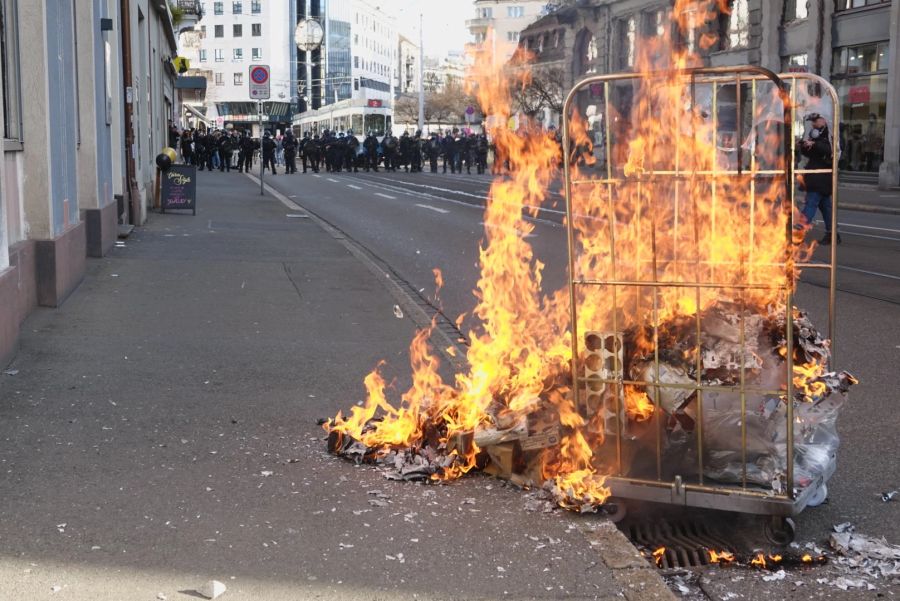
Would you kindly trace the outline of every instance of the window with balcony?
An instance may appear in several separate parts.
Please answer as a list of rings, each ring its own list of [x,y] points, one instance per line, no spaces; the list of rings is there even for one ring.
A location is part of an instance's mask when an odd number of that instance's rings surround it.
[[[512,18],[519,18],[524,16],[524,7],[520,6],[511,6],[507,8],[507,17]]]
[[[480,8],[478,12],[478,18],[485,19],[492,19],[492,7],[486,7],[484,8]]]
[[[224,2],[220,1],[215,1],[217,2],[213,2],[213,11],[214,15],[223,15],[224,13],[224,7],[223,9]]]
[[[243,85],[243,73],[241,72],[237,72],[233,73],[233,82],[235,86],[239,86]]]
[[[786,0],[784,18],[785,22],[791,22],[797,20],[802,20],[808,18],[809,0]]]
[[[222,49],[214,49],[214,58],[215,62],[223,62],[224,60],[224,50]]]
[[[636,54],[637,24],[637,18],[633,15],[620,20],[617,25],[617,29],[618,65],[620,69],[629,69],[634,67]]]
[[[199,61],[202,62],[206,62],[207,60],[207,52],[205,49],[201,49],[200,51],[199,49]]]
[[[251,5],[251,13],[254,14],[260,14],[261,12],[261,4],[260,0],[252,0]]]
[[[224,37],[224,25],[215,25],[214,28],[214,37],[216,38],[220,38]]]
[[[254,23],[256,24],[251,24],[251,32],[252,36],[257,37],[261,36],[261,24],[259,23]]]
[[[233,37],[242,37],[242,25],[240,24],[233,24]]]
[[[890,4],[890,0],[836,0],[836,10],[840,11],[844,10],[848,10],[883,4]]]
[[[749,11],[748,0],[732,0],[729,3],[730,9],[730,13],[723,13],[721,16],[722,22],[720,40],[720,50],[731,50],[745,48],[749,46]]]
[[[23,97],[21,85],[19,53],[20,33],[18,25],[18,4],[9,0],[2,0],[0,4],[0,62],[2,62],[2,72],[3,116],[4,137],[9,140],[22,141],[23,137],[22,117],[23,113]]]
[[[651,36],[657,36],[661,37],[665,34],[669,21],[666,9],[658,9],[644,13],[643,18],[643,23],[644,35]]]
[[[243,13],[242,2],[240,1],[233,1],[232,4],[232,13],[235,14],[241,14]]]
[[[251,54],[252,58],[252,60],[257,61],[262,59],[262,55],[261,48],[252,48]]]
[[[236,61],[242,61],[243,59],[243,49],[241,48],[234,48],[233,51],[233,60]]]

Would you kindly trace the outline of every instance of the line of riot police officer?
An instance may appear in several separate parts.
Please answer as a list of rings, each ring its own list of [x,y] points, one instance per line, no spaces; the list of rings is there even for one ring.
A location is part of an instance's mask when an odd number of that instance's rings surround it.
[[[479,175],[486,172],[489,144],[486,134],[467,134],[455,128],[442,136],[436,132],[424,140],[419,130],[412,135],[406,131],[398,138],[389,130],[380,141],[374,132],[370,131],[362,141],[350,130],[336,133],[326,130],[320,135],[307,132],[298,140],[291,130],[286,131],[281,141],[284,154],[285,174],[297,173],[298,156],[304,174],[311,170],[317,174],[322,167],[329,172],[352,171],[378,171],[380,166],[386,171],[422,172],[426,159],[431,173],[438,172],[439,159],[443,159],[442,171],[460,175],[465,167],[467,174],[471,174],[473,165]],[[248,132],[187,130],[182,133],[179,143],[184,161],[201,169],[230,171],[233,163],[239,172],[251,172],[256,152],[260,150],[264,168],[277,175],[275,162],[276,142],[268,130],[261,140],[252,138]]]

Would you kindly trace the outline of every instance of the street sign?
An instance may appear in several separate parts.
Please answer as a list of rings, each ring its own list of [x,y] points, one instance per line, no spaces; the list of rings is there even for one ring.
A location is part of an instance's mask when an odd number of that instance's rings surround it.
[[[383,106],[382,101],[383,100],[377,99],[368,99],[367,104],[368,107],[373,108],[380,108]]]
[[[252,65],[249,69],[249,86],[250,98],[253,100],[265,100],[270,98],[270,73],[268,65]]]

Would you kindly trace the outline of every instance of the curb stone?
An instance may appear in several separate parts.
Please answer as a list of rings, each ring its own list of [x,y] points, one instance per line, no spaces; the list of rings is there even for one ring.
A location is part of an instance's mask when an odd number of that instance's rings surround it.
[[[598,554],[606,567],[611,571],[616,582],[621,585],[623,594],[628,601],[677,601],[677,598],[657,572],[618,529],[612,522],[604,521],[598,523],[584,524],[581,529],[585,537],[591,546]]]

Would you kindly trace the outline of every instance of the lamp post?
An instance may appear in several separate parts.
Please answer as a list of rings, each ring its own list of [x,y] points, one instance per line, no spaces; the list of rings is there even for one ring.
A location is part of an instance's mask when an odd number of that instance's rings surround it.
[[[424,133],[424,124],[425,120],[424,113],[424,107],[425,103],[424,96],[424,45],[423,22],[423,14],[420,10],[420,15],[419,66],[419,90],[418,123],[418,129]]]

